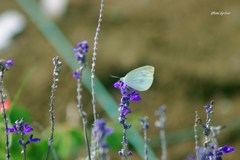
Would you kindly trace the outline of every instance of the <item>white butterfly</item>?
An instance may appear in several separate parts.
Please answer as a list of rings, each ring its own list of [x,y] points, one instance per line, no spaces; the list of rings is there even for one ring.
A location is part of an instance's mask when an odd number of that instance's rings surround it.
[[[120,78],[120,82],[121,81],[125,83],[132,88],[138,91],[144,91],[148,90],[151,86],[153,82],[154,68],[153,66],[144,66],[135,69],[126,74],[124,77]]]

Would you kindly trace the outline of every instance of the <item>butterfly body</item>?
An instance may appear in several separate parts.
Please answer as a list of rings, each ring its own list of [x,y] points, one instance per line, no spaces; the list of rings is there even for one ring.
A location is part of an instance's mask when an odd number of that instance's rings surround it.
[[[124,77],[120,78],[120,82],[121,81],[125,83],[132,88],[138,91],[144,91],[148,90],[151,86],[153,82],[154,68],[153,66],[144,66],[135,69],[126,74]]]

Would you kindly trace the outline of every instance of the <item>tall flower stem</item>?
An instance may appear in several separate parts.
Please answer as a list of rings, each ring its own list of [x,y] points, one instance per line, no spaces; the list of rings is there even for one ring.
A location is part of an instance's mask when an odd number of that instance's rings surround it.
[[[148,145],[149,141],[147,133],[147,131],[149,128],[150,127],[147,120],[148,118],[149,117],[144,117],[140,119],[140,121],[141,123],[144,136],[144,155],[145,155],[144,159],[146,160],[150,159],[148,157]]]
[[[211,126],[212,117],[214,106],[214,102],[213,100],[209,103],[211,104],[203,107],[205,108],[207,115],[206,122],[204,126],[205,130],[204,131],[204,145],[205,149],[207,152],[208,153],[212,150],[211,149],[211,136],[210,138],[211,132],[211,128],[210,130]],[[210,155],[208,154],[207,156],[208,159]],[[215,157],[215,152],[214,155]]]
[[[6,156],[7,160],[11,159],[10,158],[9,140],[8,125],[8,119],[6,113],[6,111],[4,103],[5,96],[3,92],[3,82],[4,72],[9,68],[6,65],[6,61],[1,60],[0,63],[0,98],[2,106],[2,115],[4,120],[5,130],[6,141],[5,145],[6,149]],[[13,66],[13,61],[12,64]]]
[[[197,130],[198,132],[197,128],[199,123],[201,124],[201,120],[199,116],[197,111],[195,111],[195,116],[194,131],[195,145],[196,159],[197,160],[199,160],[199,156],[198,152],[199,148],[198,139],[198,135]]]
[[[114,87],[120,89],[122,96],[121,101],[119,105],[119,110],[120,114],[118,119],[120,124],[122,125],[123,131],[123,135],[122,148],[118,153],[122,158],[122,160],[124,160],[128,157],[132,155],[132,152],[128,150],[128,143],[127,134],[127,130],[131,128],[131,125],[126,123],[127,118],[126,116],[131,113],[131,109],[129,108],[130,102],[131,101],[137,102],[141,100],[141,98],[139,94],[134,90],[131,90],[124,82],[120,81],[114,83]]]
[[[2,113],[4,121],[5,128],[6,142],[5,144],[6,148],[6,152],[7,152],[6,156],[8,160],[10,159],[10,154],[9,145],[9,141],[8,126],[8,119],[7,119],[5,107],[4,102],[3,86],[3,79],[4,71],[0,71],[0,96],[2,107]]]
[[[96,113],[96,108],[95,91],[95,82],[94,84],[95,72],[96,61],[97,51],[96,53],[97,49],[98,39],[100,31],[100,28],[102,20],[103,10],[104,4],[104,0],[101,0],[100,10],[99,15],[98,22],[95,34],[94,41],[93,53],[92,60],[91,77],[92,99],[93,111],[94,121],[94,125],[95,123],[97,118]]]
[[[51,130],[50,136],[48,142],[48,148],[47,153],[46,160],[48,160],[49,156],[53,141],[54,141],[54,137],[55,123],[55,118],[54,111],[55,113],[54,107],[55,93],[58,86],[57,85],[57,84],[59,80],[60,69],[62,65],[62,63],[59,58],[60,57],[57,57],[53,58],[53,63],[55,67],[54,66],[53,77],[53,83],[51,87],[50,105],[50,111],[49,109],[50,114]]]
[[[161,144],[162,150],[162,157],[161,155],[162,159],[161,157],[162,160],[167,160],[167,149],[166,145],[167,147],[166,142],[166,136],[165,129],[162,129],[160,132],[161,143],[162,145]]]
[[[123,129],[123,137],[122,146],[121,155],[121,159],[124,160],[128,157],[129,157],[131,153],[128,148],[128,144],[127,133],[127,129],[123,126],[127,125],[125,124],[122,125]]]
[[[24,160],[26,160],[26,148],[23,144],[22,146],[22,152],[21,153],[23,154]],[[21,133],[21,140],[24,141],[24,133]]]
[[[161,160],[167,160],[167,148],[166,135],[165,131],[166,119],[167,121],[165,113],[166,111],[166,106],[164,105],[162,105],[157,113],[157,114],[159,118],[159,119],[160,120],[156,121],[155,126],[159,128],[160,128],[160,137],[161,143],[162,153]]]
[[[90,147],[88,139],[87,126],[87,116],[85,112],[83,111],[82,98],[82,89],[81,85],[82,81],[82,77],[83,71],[86,66],[86,54],[88,51],[89,46],[87,41],[81,41],[83,42],[79,42],[75,48],[73,49],[75,56],[75,57],[79,64],[80,65],[78,69],[73,72],[73,76],[77,81],[77,108],[80,114],[80,116],[82,119],[83,127],[84,131],[84,135],[85,139],[86,147],[88,155],[88,159],[91,160],[91,156]]]
[[[83,111],[82,104],[82,91],[81,82],[81,78],[77,80],[77,107],[79,112],[82,119],[82,122],[84,131],[84,135],[86,146],[87,151],[88,155],[88,160],[91,160],[91,155],[89,142],[88,138],[87,125],[87,116],[85,112]],[[82,65],[79,69],[79,75],[82,75],[82,72],[84,68]]]

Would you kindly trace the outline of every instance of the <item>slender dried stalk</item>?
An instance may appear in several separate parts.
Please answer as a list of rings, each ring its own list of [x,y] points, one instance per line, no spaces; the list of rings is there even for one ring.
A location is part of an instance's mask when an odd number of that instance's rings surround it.
[[[4,103],[5,96],[3,92],[3,81],[4,73],[6,69],[4,62],[5,61],[1,61],[0,64],[0,98],[2,106],[2,114],[4,121],[5,129],[6,143],[5,141],[6,152],[6,156],[7,160],[11,159],[10,158],[9,140],[8,125],[8,119],[6,113],[6,111]]]
[[[198,113],[199,112],[195,111],[195,116],[194,131],[195,145],[196,159],[197,160],[199,160],[199,156],[198,151],[199,147],[198,142],[198,137],[197,128],[198,124],[201,120],[199,117]]]
[[[95,82],[94,84],[95,72],[96,61],[97,51],[96,53],[97,49],[98,39],[100,31],[100,28],[102,20],[103,10],[104,4],[104,0],[101,0],[100,12],[99,15],[98,22],[95,34],[94,41],[93,53],[92,62],[91,75],[91,79],[92,95],[92,101],[93,109],[94,123],[95,123],[97,118],[96,115],[96,108],[95,91]]]
[[[55,67],[54,66],[53,77],[53,83],[51,87],[50,105],[50,111],[49,109],[50,114],[51,130],[50,136],[48,142],[48,148],[47,153],[46,160],[48,160],[49,156],[53,141],[54,141],[54,135],[55,123],[54,106],[55,94],[57,87],[57,82],[59,81],[59,77],[58,79],[60,72],[60,70],[62,63],[59,58],[60,57],[57,57],[53,58],[53,63]]]
[[[102,20],[103,10],[104,4],[104,0],[101,0],[101,2],[99,14],[98,22],[95,34],[94,41],[93,54],[92,59],[91,76],[91,83],[92,99],[93,114],[94,118],[94,125],[95,125],[97,118],[96,111],[96,107],[95,90],[95,82],[94,84],[95,72],[96,61],[97,51],[96,53],[97,49],[98,39],[100,31],[100,28]],[[97,137],[92,136],[92,140],[94,143],[92,147],[93,149],[93,159],[95,160],[96,158],[96,153],[98,146],[97,142],[99,141],[94,139]]]
[[[85,112],[83,111],[82,102],[82,94],[81,79],[78,79],[77,82],[77,107],[79,112],[82,119],[82,122],[84,131],[84,135],[86,146],[87,151],[88,155],[88,160],[91,160],[91,155],[89,142],[88,138],[87,125],[87,116]],[[82,72],[84,68],[84,66],[81,66],[79,69],[79,74],[82,75]]]

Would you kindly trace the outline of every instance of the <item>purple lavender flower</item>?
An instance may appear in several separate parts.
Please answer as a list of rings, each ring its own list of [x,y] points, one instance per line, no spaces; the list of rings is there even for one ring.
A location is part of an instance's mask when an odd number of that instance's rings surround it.
[[[97,119],[94,126],[93,133],[96,138],[100,154],[103,159],[107,156],[108,150],[108,146],[106,142],[105,143],[105,138],[108,134],[109,135],[113,133],[113,130],[110,128],[106,128],[106,123],[104,119]]]
[[[19,140],[19,144],[20,144],[26,148],[26,145],[31,143],[40,141],[42,139],[38,138],[33,138],[33,134],[31,134],[26,142],[22,141],[24,140]]]
[[[204,107],[207,113],[208,112],[212,112],[213,110],[213,106],[211,105],[208,105],[204,106]]]
[[[122,96],[121,101],[119,105],[120,106],[119,110],[120,114],[119,121],[121,124],[125,123],[125,121],[127,114],[131,113],[131,109],[129,108],[130,102],[130,100],[136,102],[141,100],[141,98],[139,94],[134,90],[130,90],[130,89],[124,82],[120,81],[119,81],[115,83],[114,82],[114,87],[120,89]]]
[[[205,138],[204,145],[203,147],[196,146],[196,156],[201,160],[213,160],[211,159],[218,160],[222,160],[222,155],[229,153],[234,151],[234,148],[230,146],[217,147],[217,141],[216,137],[225,126],[212,126],[210,122],[211,122],[211,117],[213,113],[214,105],[214,101],[212,100],[209,105],[204,106],[205,109],[207,114],[206,123],[204,124],[199,117],[198,123],[202,126],[202,127],[204,130],[204,134]]]
[[[75,54],[75,56],[78,62],[81,63],[85,63],[85,56],[88,51],[89,46],[87,41],[81,41],[83,42],[79,42],[75,48],[73,50]]]
[[[81,41],[83,42],[79,42],[75,48],[73,49],[75,56],[76,59],[80,65],[80,69],[79,67],[76,71],[73,72],[73,78],[77,79],[78,81],[81,78],[82,72],[85,66],[86,62],[86,54],[88,51],[89,46],[87,41]]]
[[[23,122],[21,119],[20,121],[16,121],[12,128],[9,127],[8,130],[8,132],[13,132],[17,134],[21,135],[22,133],[27,134],[33,131],[33,128],[30,126],[28,126],[28,123],[23,123]]]
[[[224,147],[219,147],[216,151],[216,160],[222,160],[222,155],[226,154],[227,153],[234,152],[234,148],[230,146],[222,146]],[[198,152],[199,160],[211,160],[215,157],[214,156],[213,152],[206,153],[207,151],[203,148],[205,147],[199,147]],[[190,155],[191,156],[189,156],[184,160],[196,160],[196,158]]]
[[[209,151],[207,151],[207,150],[203,148],[205,147],[199,147],[198,154],[200,160],[210,160],[214,159],[214,151],[213,153],[214,148],[212,145],[211,149],[213,150]],[[222,160],[222,156],[227,153],[234,152],[234,148],[230,146],[222,146],[224,147],[220,147],[216,149],[216,151],[215,156],[216,160]]]
[[[101,133],[101,134],[103,137],[103,139],[105,135],[109,135],[113,133],[113,130],[110,128],[106,128],[106,123],[104,119],[97,119],[95,125],[94,129],[95,133]]]
[[[134,90],[131,90],[127,85],[127,84],[121,81],[117,81],[119,82],[114,83],[114,87],[120,90],[122,95],[121,101],[119,105],[119,110],[120,114],[118,119],[120,124],[122,125],[123,129],[123,134],[122,149],[118,152],[120,156],[125,157],[131,156],[132,154],[132,152],[130,151],[128,151],[128,140],[126,134],[127,130],[131,128],[131,126],[130,124],[126,124],[126,117],[130,112],[131,114],[131,109],[129,108],[130,102],[130,101],[134,101],[136,102],[141,100],[141,98],[139,94]]]
[[[83,54],[87,53],[88,51],[89,46],[87,41],[81,41],[83,42],[79,42],[75,48],[72,50],[75,52],[79,52]]]
[[[33,138],[33,134],[30,135],[27,141],[25,141],[25,143],[23,138],[25,134],[28,134],[32,132],[33,130],[33,128],[32,127],[27,124],[29,123],[24,123],[23,118],[19,121],[17,120],[11,129],[11,127],[8,128],[8,132],[17,134],[17,135],[21,136],[21,140],[19,140],[19,144],[21,144],[23,148],[23,151],[25,151],[26,147],[26,145],[31,143],[40,141],[40,138]]]
[[[222,155],[226,154],[227,153],[234,152],[234,148],[230,146],[222,146],[224,147],[219,147],[216,151],[216,157],[217,155],[216,160],[222,160]]]
[[[11,60],[0,60],[0,71],[5,71],[12,67],[14,65],[14,61],[10,59]]]
[[[77,79],[77,80],[81,78],[81,77],[79,73],[80,72],[74,71],[73,74],[73,78]]]

